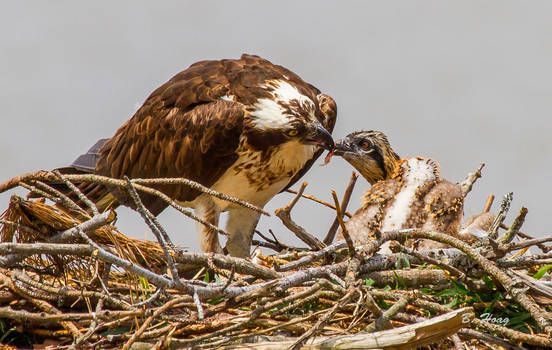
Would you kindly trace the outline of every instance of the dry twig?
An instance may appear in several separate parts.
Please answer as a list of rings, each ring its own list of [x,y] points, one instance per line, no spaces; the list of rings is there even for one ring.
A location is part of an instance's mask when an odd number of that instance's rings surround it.
[[[341,215],[336,214],[336,217],[324,239],[323,242],[327,245],[331,244],[334,240],[338,228],[343,220],[344,213],[345,213],[353,191],[355,186],[358,175],[356,172],[352,172],[351,177],[340,204],[340,209]],[[337,213],[337,205],[335,205],[336,213]]]
[[[301,196],[307,185],[307,183],[303,182],[300,189],[297,194],[288,204],[288,205],[275,211],[276,216],[281,219],[282,223],[296,235],[300,239],[308,245],[311,249],[318,250],[324,248],[325,244],[309,233],[303,228],[295,223],[291,218],[291,211]]]

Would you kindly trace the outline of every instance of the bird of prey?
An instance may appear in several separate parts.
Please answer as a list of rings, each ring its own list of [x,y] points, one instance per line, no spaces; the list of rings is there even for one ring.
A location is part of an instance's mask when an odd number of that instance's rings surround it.
[[[444,232],[463,239],[472,238],[467,231],[464,236],[458,233],[463,215],[464,194],[460,185],[451,183],[440,176],[437,163],[430,159],[418,157],[402,159],[393,151],[385,135],[378,131],[362,131],[352,133],[336,143],[336,148],[327,159],[331,159],[331,155],[340,155],[357,169],[372,186],[363,197],[363,205],[346,223],[346,228],[354,241],[365,242],[372,238],[376,230],[385,231],[407,228],[419,228],[424,230]],[[436,248],[440,245],[427,240],[413,241],[411,246],[417,249]]]
[[[101,140],[63,172],[87,172],[118,178],[155,178],[182,177],[198,182],[207,187],[262,207],[275,195],[293,185],[311,166],[324,149],[333,149],[334,142],[331,136],[336,118],[336,104],[330,96],[326,95],[291,71],[257,56],[243,54],[240,59],[211,60],[198,62],[173,77],[154,91],[130,119],[122,125],[110,139]],[[249,257],[252,236],[260,213],[210,196],[184,185],[160,185],[155,187],[187,207],[191,207],[199,217],[214,225],[218,225],[219,213],[229,211],[226,230],[229,234],[226,249],[231,256]],[[121,204],[133,206],[133,202],[125,191],[96,185],[80,185],[86,195],[103,209]],[[216,231],[197,223],[202,251],[211,252],[222,252]],[[167,207],[166,203],[151,195],[140,194],[144,204],[155,216]]]

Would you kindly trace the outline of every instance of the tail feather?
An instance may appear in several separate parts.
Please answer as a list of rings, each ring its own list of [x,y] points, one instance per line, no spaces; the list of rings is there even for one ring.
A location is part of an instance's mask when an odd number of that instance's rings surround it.
[[[97,161],[100,155],[99,151],[108,139],[100,139],[84,154],[80,155],[70,166],[74,168],[82,171],[86,173],[94,173]]]
[[[88,199],[94,203],[100,212],[113,208],[115,208],[119,205],[119,201],[106,186],[98,184],[86,182],[82,182],[80,183],[74,183],[77,187]],[[67,196],[83,209],[87,210],[87,207],[72,190],[63,183],[50,183],[49,185]],[[90,173],[74,167],[65,167],[57,169],[60,173],[69,175],[72,174],[86,174]]]
[[[74,183],[84,195],[90,200],[95,203],[100,212],[117,207],[122,204],[127,206],[134,207],[134,203],[125,191],[114,187],[110,187],[93,183],[84,183]],[[108,139],[101,139],[94,144],[86,153],[79,156],[70,166],[57,169],[63,174],[94,174],[97,162],[100,156],[100,151],[102,147]],[[156,216],[166,208],[167,204],[157,197],[141,192],[140,197],[145,207],[147,208]],[[87,208],[73,191],[63,183],[50,184],[50,185],[70,198],[81,207],[86,210]]]
[[[108,139],[100,139],[84,154],[80,155],[70,166],[56,169],[62,174],[91,174],[95,173],[96,163],[100,155],[100,150]],[[109,189],[102,185],[91,183],[84,183],[74,183],[84,195],[90,200],[95,203],[101,213],[109,208],[113,208],[119,205],[118,199],[110,193]],[[50,183],[49,185],[55,189],[66,195],[86,211],[87,207],[79,199],[77,195],[68,187],[63,183]],[[37,197],[31,194],[29,197]]]

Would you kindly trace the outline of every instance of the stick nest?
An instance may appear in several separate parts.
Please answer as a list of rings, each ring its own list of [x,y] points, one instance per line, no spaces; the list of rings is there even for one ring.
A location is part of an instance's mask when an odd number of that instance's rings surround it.
[[[113,210],[100,214],[75,186],[71,198],[45,183],[86,181],[120,187],[130,192],[157,191],[140,180],[119,180],[90,176],[64,176],[46,171],[20,176],[0,185],[0,192],[19,186],[26,188],[38,199],[25,199],[14,194],[0,221],[0,340],[8,348],[86,348],[109,349],[182,348],[265,349],[380,348],[407,349],[422,346],[433,349],[463,348],[492,349],[542,349],[552,347],[552,284],[548,270],[552,267],[551,238],[534,239],[520,232],[527,210],[523,208],[510,226],[503,224],[511,199],[506,198],[486,238],[472,245],[442,233],[411,230],[384,232],[375,240],[356,247],[345,241],[331,242],[346,210],[348,199],[331,204],[303,193],[304,184],[289,205],[277,211],[277,215],[309,248],[291,247],[261,233],[257,245],[273,249],[276,253],[263,256],[258,248],[252,259],[242,259],[216,254],[187,252],[173,245],[160,224],[136,199],[136,207],[159,240],[155,242],[129,238],[117,229]],[[337,210],[336,222],[323,243],[291,220],[290,212],[297,201],[305,197]],[[427,251],[414,251],[399,243],[418,238],[445,243],[452,248]],[[395,254],[376,254],[385,241],[397,241]],[[529,247],[543,251],[529,256]],[[182,211],[173,200],[165,198],[169,204]]]

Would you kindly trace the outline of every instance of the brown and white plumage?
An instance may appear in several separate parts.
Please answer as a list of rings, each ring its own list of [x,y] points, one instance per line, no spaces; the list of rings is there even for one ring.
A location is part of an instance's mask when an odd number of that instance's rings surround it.
[[[182,177],[193,180],[213,189],[262,207],[276,194],[295,183],[310,167],[323,150],[333,148],[333,141],[330,135],[336,120],[336,105],[333,99],[306,82],[289,70],[256,56],[244,55],[239,59],[198,62],[176,75],[152,93],[131,119],[124,123],[111,138],[100,142],[72,165],[73,169],[114,177],[147,178]],[[184,205],[194,208],[197,214],[210,223],[217,224],[220,211],[230,211],[226,230],[229,234],[227,249],[232,256],[249,256],[251,238],[259,216],[256,212],[213,198],[187,186],[159,185],[158,189]],[[90,185],[82,187],[93,200],[107,207],[115,198],[118,203],[132,206],[132,202],[126,192]],[[198,223],[202,250],[220,252],[217,233]],[[141,194],[144,203],[156,216],[166,207],[165,203],[151,196]],[[64,172],[70,172],[72,168],[65,168]]]
[[[438,166],[433,160],[419,157],[401,159],[392,149],[383,133],[376,131],[363,131],[350,134],[336,144],[335,155],[340,155],[355,167],[373,186],[366,192],[362,206],[345,225],[354,241],[364,242],[372,238],[376,229],[384,231],[407,228],[420,228],[426,230],[443,232],[457,236],[462,219],[464,198],[461,187],[442,178],[439,173]],[[434,248],[438,245],[430,241],[420,240],[413,244],[417,249]]]

